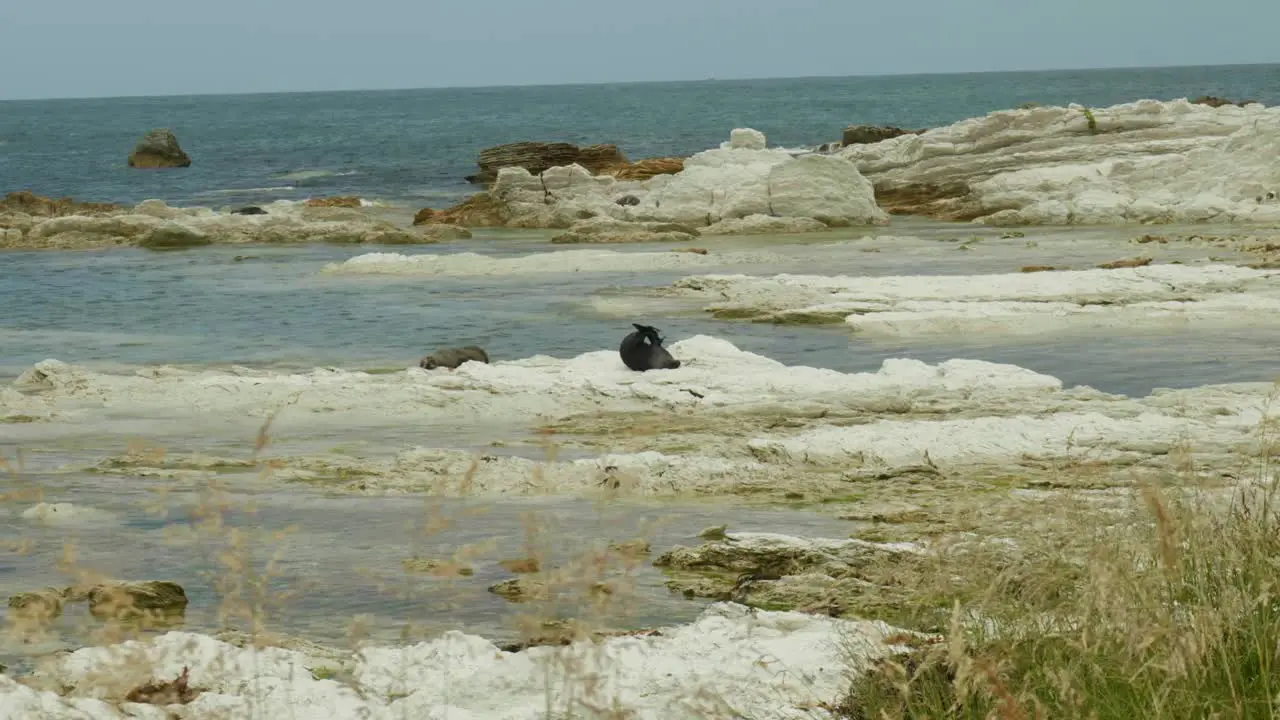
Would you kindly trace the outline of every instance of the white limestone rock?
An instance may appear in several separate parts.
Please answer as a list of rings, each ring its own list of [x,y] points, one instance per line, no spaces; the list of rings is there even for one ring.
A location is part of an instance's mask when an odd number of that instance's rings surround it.
[[[764,277],[743,275],[709,275],[685,277],[672,285],[672,294],[710,299],[709,311],[783,322],[802,318],[846,323],[860,332],[882,335],[962,335],[975,332],[1023,334],[1041,334],[1109,327],[1142,328],[1194,324],[1216,327],[1238,327],[1280,324],[1280,289],[1273,280],[1280,272],[1227,265],[1192,266],[1168,264],[1131,268],[984,275],[882,276],[871,277],[782,275]]]
[[[731,131],[729,142],[720,144],[723,149],[766,150],[767,140],[764,133],[750,128],[736,128]]]
[[[1280,109],[1256,104],[1215,108],[1180,99],[1168,102],[1145,100],[1092,109],[1076,105],[1000,111],[917,134],[909,134],[872,144],[846,146],[840,153],[876,184],[892,211],[1000,225],[1196,222],[1280,222],[1280,204],[1271,193],[1280,192],[1280,166],[1273,160],[1280,151]]]
[[[173,208],[158,200],[146,200],[131,209],[113,215],[56,217],[33,223],[24,242],[33,246],[66,247],[87,247],[120,244],[159,248],[186,247],[209,244],[326,242],[331,243],[418,244],[469,236],[466,231],[459,228],[444,230],[399,227],[366,211],[342,208],[310,208],[300,203],[280,201],[263,206],[267,213],[260,215],[239,215],[215,211],[206,207]]]
[[[637,272],[704,268],[740,264],[774,264],[786,262],[788,258],[779,253],[756,251],[723,252],[712,255],[666,252],[622,252],[593,249],[576,249],[552,252],[540,252],[522,256],[500,257],[469,252],[442,254],[365,253],[342,262],[327,265],[321,270],[327,274],[368,274],[446,276],[454,277],[596,272]],[[631,223],[619,223],[623,228]]]
[[[464,720],[531,720],[544,717],[547,703],[576,715],[606,706],[637,720],[700,717],[723,708],[760,720],[782,720],[798,717],[792,708],[837,700],[847,690],[849,666],[908,649],[886,641],[905,632],[881,622],[842,620],[794,612],[755,611],[732,603],[716,603],[689,625],[662,629],[659,635],[614,637],[597,644],[585,640],[568,646],[535,647],[516,653],[504,652],[485,639],[451,630],[435,640],[402,647],[366,647],[338,665],[350,673],[350,685],[316,677],[311,670],[336,663],[282,647],[242,648],[195,633],[170,632],[149,640],[86,648],[50,660],[38,674],[39,686],[69,688],[65,694],[29,687],[0,674],[0,718],[46,718],[50,720],[115,720],[127,717],[162,717],[170,709],[186,720],[211,720],[235,717],[291,717],[336,720]],[[189,667],[189,685],[202,691],[193,701],[149,713],[144,706],[120,702],[129,689],[143,684],[171,681]]]
[[[730,142],[687,158],[680,173],[659,176],[643,181],[620,181],[610,176],[594,176],[578,165],[549,169],[537,177],[520,168],[504,168],[489,193],[508,211],[507,225],[515,227],[565,228],[579,220],[604,217],[627,221],[671,222],[700,226],[758,214],[789,218],[811,218],[833,226],[886,224],[889,216],[876,206],[873,187],[851,162],[835,156],[806,155],[798,158],[783,149],[766,149],[764,135],[751,129],[736,129]]]
[[[574,223],[567,232],[554,236],[550,242],[557,244],[601,244],[655,242],[684,242],[692,240],[700,234],[698,229],[676,223],[660,223],[626,222],[607,217],[599,217]]]
[[[910,359],[886,359],[877,372],[847,373],[782,363],[740,349],[721,339],[697,336],[669,344],[680,369],[642,374],[626,370],[613,349],[561,359],[546,356],[465,364],[452,372],[430,372],[414,367],[391,375],[318,368],[306,374],[242,368],[194,371],[167,367],[141,369],[132,374],[93,373],[47,361],[38,373],[43,407],[66,418],[73,433],[92,427],[130,427],[142,421],[178,430],[233,422],[244,437],[254,437],[267,413],[283,409],[273,420],[273,432],[297,438],[403,427],[411,423],[419,437],[508,427],[523,435],[531,424],[566,422],[588,426],[640,412],[678,419],[653,450],[629,446],[601,455],[539,465],[534,459],[490,454],[471,472],[474,455],[465,449],[415,447],[368,457],[279,457],[281,478],[360,476],[350,489],[493,496],[598,492],[606,480],[639,495],[712,494],[786,490],[826,492],[849,481],[841,475],[903,471],[927,465],[945,471],[975,467],[1012,472],[1044,472],[1036,463],[1063,462],[1079,456],[1166,468],[1173,444],[1189,437],[1199,459],[1209,463],[1240,454],[1258,440],[1258,423],[1276,415],[1270,383],[1194,388],[1131,398],[1064,386],[1059,379],[1014,366],[959,358],[933,365]],[[201,466],[176,458],[109,462],[99,471],[158,477]]]
[[[744,217],[723,220],[700,230],[700,234],[709,236],[726,235],[794,234],[824,231],[830,229],[827,225],[817,220],[804,217],[778,217],[760,214],[755,214]]]

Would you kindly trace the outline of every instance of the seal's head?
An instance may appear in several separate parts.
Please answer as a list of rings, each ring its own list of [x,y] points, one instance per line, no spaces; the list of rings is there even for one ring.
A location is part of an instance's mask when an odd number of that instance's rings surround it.
[[[680,367],[680,361],[674,358],[662,344],[664,341],[656,327],[632,323],[636,330],[625,337],[618,349],[624,364],[630,369],[636,371],[643,371],[655,369],[675,369]]]

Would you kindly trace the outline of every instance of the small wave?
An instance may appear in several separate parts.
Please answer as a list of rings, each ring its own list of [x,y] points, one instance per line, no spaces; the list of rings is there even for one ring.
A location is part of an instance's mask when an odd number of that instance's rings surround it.
[[[194,196],[199,197],[203,197],[260,193],[289,192],[296,190],[295,186],[273,186],[275,187],[252,188],[236,188],[205,191],[195,193]]]
[[[344,177],[358,174],[358,171],[344,171],[318,170],[300,170],[273,176],[274,179],[296,182],[331,177]]]

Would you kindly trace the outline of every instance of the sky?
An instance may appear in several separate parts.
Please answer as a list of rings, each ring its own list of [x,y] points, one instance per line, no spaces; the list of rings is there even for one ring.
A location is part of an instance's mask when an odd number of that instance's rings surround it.
[[[839,0],[418,0],[39,0],[2,0],[0,16],[0,99],[155,95],[720,79],[1280,62],[1275,33],[1280,24],[1280,2],[1246,0],[912,0],[894,2]]]

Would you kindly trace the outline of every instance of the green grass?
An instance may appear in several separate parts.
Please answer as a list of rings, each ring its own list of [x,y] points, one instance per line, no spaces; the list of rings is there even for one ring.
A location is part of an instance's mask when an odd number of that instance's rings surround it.
[[[883,662],[857,680],[840,708],[844,718],[1093,718],[1097,719],[1272,718],[1280,715],[1280,516],[1273,489],[1240,492],[1228,508],[1210,510],[1203,496],[1167,493],[1149,487],[1138,493],[1141,502],[1129,515],[1105,524],[1098,515],[1073,514],[1085,560],[1075,563],[1058,535],[1018,538],[1025,546],[1012,561],[1003,553],[967,558],[965,565],[924,577],[916,592],[952,602],[953,612],[947,642],[921,648],[894,662]]]

